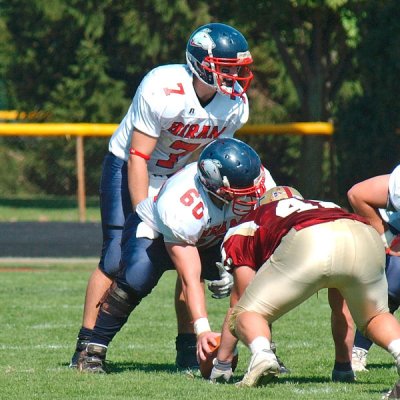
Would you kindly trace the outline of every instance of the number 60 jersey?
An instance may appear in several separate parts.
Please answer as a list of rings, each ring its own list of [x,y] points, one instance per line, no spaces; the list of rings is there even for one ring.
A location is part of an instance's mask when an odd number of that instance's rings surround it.
[[[231,203],[226,204],[220,209],[214,204],[198,178],[197,171],[197,163],[191,163],[166,181],[159,193],[156,197],[149,197],[138,204],[136,211],[144,223],[157,232],[163,234],[165,242],[176,243],[185,243],[199,247],[209,247],[221,241],[228,228],[236,225],[244,217],[234,214]],[[276,185],[268,170],[264,168],[265,178],[265,186],[267,190]]]

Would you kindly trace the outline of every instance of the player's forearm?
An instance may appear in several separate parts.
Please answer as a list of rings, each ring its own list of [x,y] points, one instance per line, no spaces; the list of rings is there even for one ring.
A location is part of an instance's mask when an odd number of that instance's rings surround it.
[[[201,318],[207,318],[207,312],[205,302],[204,290],[200,282],[185,282],[183,279],[183,291],[186,301],[188,309],[194,323]]]
[[[194,323],[198,320],[203,318],[207,318],[206,304],[205,303],[204,289],[201,283],[201,260],[197,249],[195,246],[184,244],[172,244],[166,243],[166,248],[169,253],[182,282],[183,294],[184,294],[188,310]],[[204,324],[200,325],[204,327]]]
[[[387,200],[387,186],[383,177],[375,177],[355,185],[348,191],[347,195],[350,205],[355,213],[366,218],[375,229],[381,234],[387,228],[378,211],[379,208],[385,208]],[[374,190],[373,194],[370,190]]]
[[[128,185],[131,201],[134,210],[138,203],[148,197],[148,193],[149,180],[148,173],[147,164],[145,160],[140,158],[131,156],[128,161]]]
[[[229,327],[229,323],[230,317],[232,310],[230,307],[226,315],[222,329],[221,344],[218,353],[217,357],[219,361],[226,361],[231,362],[233,358],[235,349],[238,341],[238,339],[231,334]]]

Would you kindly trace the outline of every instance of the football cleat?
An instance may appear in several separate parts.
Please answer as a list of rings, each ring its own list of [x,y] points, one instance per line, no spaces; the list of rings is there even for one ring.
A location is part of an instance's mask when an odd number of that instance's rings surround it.
[[[79,358],[78,363],[78,369],[80,372],[99,373],[106,373],[105,366],[104,367],[106,357],[107,347],[92,343],[88,343],[86,350],[82,352]]]
[[[286,367],[284,363],[277,354],[276,355],[277,350],[275,342],[272,341],[271,344],[271,349],[275,355],[279,364],[280,368],[279,374],[289,374],[290,372],[290,370]]]
[[[199,369],[199,364],[197,358],[197,349],[196,345],[197,343],[197,339],[195,334],[179,334],[176,338],[176,365],[178,369],[194,371]]]
[[[358,372],[366,372],[369,370],[366,368],[367,362],[367,358],[368,350],[366,350],[362,348],[357,347],[353,347],[352,352],[352,360],[351,362],[353,371]]]
[[[253,387],[265,384],[269,382],[279,374],[280,367],[275,355],[271,350],[264,350],[254,354],[251,359],[248,369],[242,380],[235,385],[238,387]]]
[[[279,373],[282,374],[289,374],[290,372],[290,370],[288,369],[280,358],[281,357],[276,356],[279,366]]]
[[[332,375],[332,380],[333,382],[352,383],[356,381],[356,377],[353,370],[345,371],[341,371],[334,369],[333,368]]]
[[[89,343],[89,339],[80,339],[78,338],[77,340],[76,347],[75,351],[72,357],[71,361],[69,365],[69,368],[77,368],[79,358],[81,354],[86,348]]]

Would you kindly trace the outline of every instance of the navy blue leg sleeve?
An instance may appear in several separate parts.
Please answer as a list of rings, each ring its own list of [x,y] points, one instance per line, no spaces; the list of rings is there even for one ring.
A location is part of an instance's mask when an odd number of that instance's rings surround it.
[[[362,348],[368,351],[372,345],[374,343],[366,337],[362,335],[362,333],[357,329],[355,336],[354,342],[354,346],[357,347]]]
[[[121,241],[124,224],[127,218],[132,212],[132,207],[128,188],[127,177],[127,163],[110,153],[104,157],[100,187],[100,204],[103,238],[103,242],[101,256],[99,266],[104,273],[110,277],[114,277],[119,269],[119,264],[121,256]]]

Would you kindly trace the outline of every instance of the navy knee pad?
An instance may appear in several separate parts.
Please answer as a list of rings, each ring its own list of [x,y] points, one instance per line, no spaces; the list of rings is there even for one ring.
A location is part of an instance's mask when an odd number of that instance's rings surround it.
[[[113,282],[109,289],[106,292],[100,302],[101,310],[109,314],[114,315],[118,317],[128,318],[133,309],[139,304],[141,299],[136,296],[136,294],[131,291],[127,291],[123,288],[119,287],[116,282]]]

